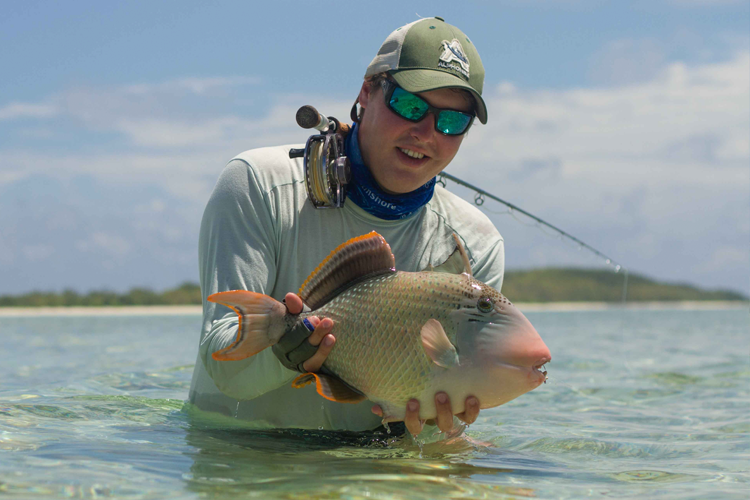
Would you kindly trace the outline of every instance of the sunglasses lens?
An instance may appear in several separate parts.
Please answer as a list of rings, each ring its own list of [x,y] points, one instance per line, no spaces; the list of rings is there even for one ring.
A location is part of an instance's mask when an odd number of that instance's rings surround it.
[[[390,107],[398,114],[405,119],[412,121],[417,121],[421,119],[428,110],[428,104],[421,98],[398,87],[394,89],[389,102]]]
[[[429,104],[422,98],[392,84],[393,90],[388,101],[388,106],[401,117],[414,122],[420,121],[430,109]],[[436,129],[440,132],[447,135],[460,135],[466,132],[473,118],[471,114],[453,110],[440,110],[436,123]],[[383,88],[387,99],[387,83],[383,83]]]
[[[472,119],[472,116],[465,113],[449,110],[442,110],[439,114],[436,124],[438,130],[444,134],[449,135],[458,135],[463,134],[469,125]]]

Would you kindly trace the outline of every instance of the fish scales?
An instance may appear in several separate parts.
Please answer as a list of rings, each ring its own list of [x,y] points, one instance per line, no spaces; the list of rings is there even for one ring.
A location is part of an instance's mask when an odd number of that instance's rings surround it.
[[[318,394],[327,399],[347,403],[357,403],[369,399],[380,406],[385,420],[403,420],[408,400],[418,398],[420,418],[434,418],[437,413],[434,396],[439,390],[449,395],[454,413],[465,411],[464,403],[470,395],[479,399],[481,408],[498,406],[538,386],[547,379],[543,365],[551,359],[549,350],[524,315],[496,290],[472,277],[469,259],[458,237],[453,235],[457,250],[437,268],[415,273],[395,270],[395,260],[388,244],[379,234],[373,232],[342,243],[315,269],[301,287],[298,295],[312,310],[301,315],[291,315],[283,304],[266,295],[240,290],[221,292],[209,296],[207,300],[228,305],[240,316],[235,343],[211,354],[214,360],[229,361],[244,359],[278,343],[283,336],[300,327],[304,315],[333,319],[332,333],[337,341],[327,356],[321,372],[300,374],[291,385],[299,389],[314,381]],[[276,353],[286,366],[299,369],[283,349]]]
[[[334,322],[333,334],[338,341],[324,364],[350,385],[378,398],[404,403],[423,391],[430,384],[430,375],[434,365],[423,349],[420,334],[422,326],[430,319],[436,319],[444,325],[448,338],[455,344],[456,331],[448,316],[450,312],[461,307],[461,299],[471,295],[468,288],[479,283],[467,276],[430,272],[413,273],[398,272],[357,283],[311,314],[331,318]]]

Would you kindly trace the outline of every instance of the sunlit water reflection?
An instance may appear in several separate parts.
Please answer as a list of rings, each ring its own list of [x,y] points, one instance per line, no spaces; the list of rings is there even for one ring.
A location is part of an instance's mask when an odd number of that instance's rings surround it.
[[[409,437],[399,440],[384,434],[249,430],[230,418],[215,418],[185,405],[197,345],[198,316],[153,316],[0,318],[0,496],[24,498],[371,498],[576,498],[605,495],[629,498],[747,498],[750,463],[750,324],[747,310],[701,311],[622,311],[528,313],[553,353],[549,383],[505,406],[483,411],[464,439],[418,447]]]

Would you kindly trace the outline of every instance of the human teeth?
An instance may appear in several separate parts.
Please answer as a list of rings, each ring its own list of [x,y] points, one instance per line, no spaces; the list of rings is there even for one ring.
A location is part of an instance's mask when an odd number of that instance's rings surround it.
[[[409,156],[417,159],[421,159],[425,156],[423,153],[419,153],[408,149],[400,148],[399,148],[403,153]]]

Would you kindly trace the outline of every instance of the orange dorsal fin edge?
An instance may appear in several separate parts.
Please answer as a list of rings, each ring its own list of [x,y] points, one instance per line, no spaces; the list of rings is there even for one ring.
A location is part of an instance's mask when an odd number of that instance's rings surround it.
[[[314,310],[320,307],[329,301],[344,289],[361,280],[373,276],[395,272],[395,260],[390,247],[383,237],[378,232],[373,231],[367,234],[353,238],[340,245],[327,256],[308,277],[300,288],[298,294],[309,307]]]

